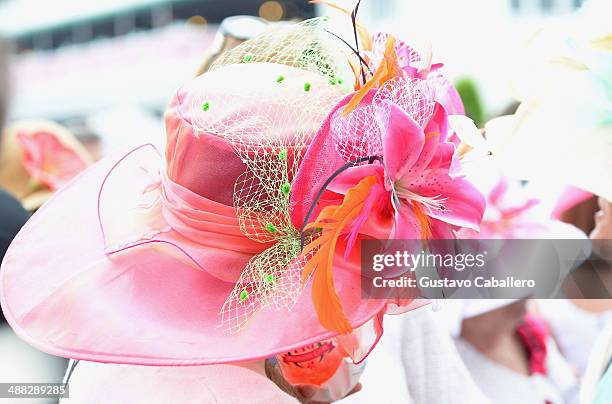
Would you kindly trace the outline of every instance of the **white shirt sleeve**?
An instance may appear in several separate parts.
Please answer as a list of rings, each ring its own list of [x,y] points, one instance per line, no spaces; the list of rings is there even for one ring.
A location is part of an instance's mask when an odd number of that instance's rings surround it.
[[[477,387],[463,363],[454,345],[445,323],[433,312],[429,305],[404,314],[386,316],[384,320],[384,333],[379,343],[367,359],[367,365],[361,380],[363,387],[362,391],[339,402],[343,404],[368,404],[372,403],[399,404],[427,404],[432,403],[481,404],[490,403]]]
[[[479,389],[469,373],[456,349],[453,341],[444,322],[439,313],[432,312],[430,308],[426,306],[406,316],[403,322],[401,344],[401,357],[406,376],[409,391],[415,403],[420,404],[439,402],[440,403],[450,402],[458,404],[484,404],[490,402]]]

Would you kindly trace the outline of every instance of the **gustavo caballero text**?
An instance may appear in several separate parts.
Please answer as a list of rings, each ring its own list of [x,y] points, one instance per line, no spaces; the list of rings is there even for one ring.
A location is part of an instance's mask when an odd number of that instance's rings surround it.
[[[374,288],[413,288],[417,287],[422,288],[468,288],[472,287],[483,288],[531,288],[535,287],[535,281],[531,279],[518,279],[512,276],[502,277],[504,278],[477,276],[472,279],[452,279],[446,278],[440,279],[423,276],[417,278],[409,275],[391,279],[386,279],[380,276],[372,278]]]

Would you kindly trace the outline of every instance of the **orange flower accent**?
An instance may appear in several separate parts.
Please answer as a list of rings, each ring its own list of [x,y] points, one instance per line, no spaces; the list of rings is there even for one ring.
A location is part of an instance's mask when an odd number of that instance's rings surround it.
[[[402,76],[401,70],[398,64],[397,56],[395,50],[395,44],[396,40],[393,36],[389,35],[386,43],[384,57],[380,65],[370,80],[369,80],[357,91],[343,110],[342,113],[345,117],[354,110],[371,89],[380,87],[389,80],[395,77]]]
[[[322,234],[304,248],[303,254],[307,254],[314,250],[318,250],[306,264],[302,273],[302,280],[307,280],[314,270],[312,293],[313,303],[319,320],[322,326],[329,330],[344,334],[352,331],[352,327],[345,314],[334,287],[333,270],[333,262],[338,239],[343,233],[345,229],[362,211],[370,193],[371,187],[378,183],[378,179],[374,176],[367,176],[352,188],[348,190],[341,205],[328,206],[323,209],[315,221],[308,224],[304,229],[322,228]]]

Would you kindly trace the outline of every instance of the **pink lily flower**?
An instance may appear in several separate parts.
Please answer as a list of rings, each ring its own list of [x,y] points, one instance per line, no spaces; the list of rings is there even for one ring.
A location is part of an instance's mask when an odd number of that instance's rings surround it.
[[[372,188],[371,197],[359,218],[355,220],[352,227],[358,224],[359,232],[373,237],[384,238],[391,236],[398,239],[446,239],[454,237],[453,229],[466,228],[478,231],[485,208],[485,198],[471,183],[452,172],[458,165],[454,144],[447,140],[449,130],[446,111],[439,103],[435,104],[434,113],[423,128],[397,105],[388,102],[390,109],[382,135],[382,150],[383,164],[374,163],[349,168],[332,181],[327,190],[344,195],[362,179],[369,176],[377,177],[381,186]],[[375,111],[380,115],[387,115],[380,105]]]
[[[470,229],[463,229],[457,233],[459,238],[505,239],[522,238],[530,238],[542,234],[554,234],[551,229],[557,222],[535,210],[541,201],[536,198],[531,198],[522,188],[519,183],[508,180],[505,176],[500,176],[488,191],[483,189],[487,196],[487,205],[480,228],[480,232],[476,232]]]

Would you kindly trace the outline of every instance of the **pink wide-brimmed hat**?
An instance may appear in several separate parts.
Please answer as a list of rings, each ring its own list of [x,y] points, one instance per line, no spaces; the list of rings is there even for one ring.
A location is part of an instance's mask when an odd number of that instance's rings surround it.
[[[227,53],[205,74],[178,90],[166,114],[167,142],[164,160],[152,145],[139,146],[118,160],[102,160],[64,187],[33,216],[10,246],[0,271],[0,299],[5,316],[20,338],[50,354],[92,361],[149,365],[191,365],[242,362],[265,358],[339,335],[346,335],[344,347],[357,361],[369,352],[382,333],[382,315],[390,309],[403,312],[422,304],[405,295],[373,300],[362,298],[359,239],[448,235],[462,226],[477,228],[485,206],[482,196],[455,172],[454,145],[447,141],[446,111],[424,79],[404,78],[400,70],[365,93],[349,94],[352,72],[345,61],[356,59],[337,48],[344,45],[320,27],[322,20],[313,20],[250,40]],[[387,45],[382,69],[389,70],[394,48]],[[383,160],[398,186],[383,175]],[[347,165],[352,168],[336,178],[333,173]],[[356,153],[366,153],[359,162],[351,161]]]

